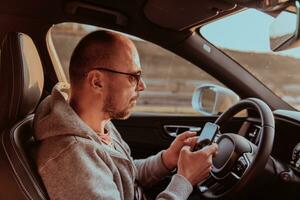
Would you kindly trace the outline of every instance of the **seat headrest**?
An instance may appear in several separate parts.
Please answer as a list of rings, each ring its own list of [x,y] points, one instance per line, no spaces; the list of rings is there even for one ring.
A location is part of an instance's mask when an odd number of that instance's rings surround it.
[[[3,125],[8,125],[33,112],[40,99],[43,89],[44,80],[42,64],[37,50],[31,38],[25,34],[21,33],[8,33],[4,38],[1,44],[0,55],[1,59],[0,66],[0,89],[1,93],[0,98],[0,128],[2,129]]]

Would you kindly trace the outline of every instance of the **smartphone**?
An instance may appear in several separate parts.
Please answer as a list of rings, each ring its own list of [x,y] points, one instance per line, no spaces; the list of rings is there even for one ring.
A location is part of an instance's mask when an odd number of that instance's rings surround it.
[[[207,122],[201,132],[199,136],[198,135],[197,143],[194,148],[193,151],[196,151],[201,149],[205,146],[209,145],[213,142],[215,137],[219,131],[219,126],[217,124],[209,122]]]

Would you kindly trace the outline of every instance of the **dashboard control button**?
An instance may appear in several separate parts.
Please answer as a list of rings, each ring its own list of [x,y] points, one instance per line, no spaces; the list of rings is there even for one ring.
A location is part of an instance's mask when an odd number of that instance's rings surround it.
[[[232,171],[238,176],[241,177],[245,171],[248,166],[247,162],[244,157],[240,157],[237,161]]]

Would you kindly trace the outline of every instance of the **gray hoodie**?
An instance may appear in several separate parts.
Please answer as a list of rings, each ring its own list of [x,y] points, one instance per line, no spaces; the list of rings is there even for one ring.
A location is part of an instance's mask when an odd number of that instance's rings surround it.
[[[36,160],[39,173],[44,183],[50,198],[53,199],[70,199],[74,200],[78,199],[82,200],[89,199],[106,199],[117,200],[144,199],[142,192],[142,187],[146,187],[154,184],[170,173],[163,163],[161,158],[162,152],[159,153],[146,159],[133,160],[131,156],[129,147],[122,139],[120,135],[110,121],[106,127],[113,141],[115,149],[101,142],[94,131],[86,124],[80,118],[69,105],[66,99],[68,98],[68,85],[59,83],[55,86],[50,96],[44,99],[37,109],[34,121],[34,132],[35,138],[38,142],[37,158]],[[172,199],[176,200],[187,199],[193,188],[191,184],[183,177],[177,174],[173,176],[167,188],[157,196],[157,199]]]

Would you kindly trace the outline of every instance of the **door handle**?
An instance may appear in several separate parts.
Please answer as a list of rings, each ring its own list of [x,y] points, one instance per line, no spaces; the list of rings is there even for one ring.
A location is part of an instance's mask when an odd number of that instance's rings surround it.
[[[201,127],[193,126],[177,125],[164,125],[163,127],[166,134],[172,137],[176,137],[180,134],[186,131],[188,131],[199,132],[201,129]]]

